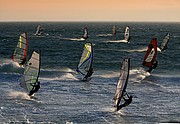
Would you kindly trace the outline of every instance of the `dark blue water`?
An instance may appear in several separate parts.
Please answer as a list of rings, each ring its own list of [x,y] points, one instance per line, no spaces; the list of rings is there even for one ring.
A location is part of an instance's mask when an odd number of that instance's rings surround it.
[[[180,56],[179,52],[180,48],[180,23],[99,23],[69,23],[54,23],[34,23],[29,22],[23,23],[9,23],[0,23],[0,99],[0,123],[58,123],[63,124],[67,123],[82,124],[91,123],[95,124],[136,123],[141,123],[180,122],[180,63]],[[28,58],[33,50],[40,49],[42,54],[42,63],[40,76],[41,88],[37,94],[35,94],[36,99],[30,99],[24,89],[19,86],[19,79],[22,75],[24,69],[19,67],[17,63],[12,62],[11,56],[18,41],[19,35],[24,32],[28,32],[29,44]],[[131,58],[131,67],[129,81],[127,88],[128,93],[133,95],[133,102],[127,107],[118,112],[114,112],[113,103],[113,99],[122,61],[127,57]],[[89,28],[89,38],[87,41],[94,43],[94,68],[95,72],[90,82],[80,82],[77,78],[75,71],[80,59],[85,41],[80,40],[84,26]],[[171,32],[171,38],[168,46],[168,50],[163,53],[158,52],[157,59],[159,63],[158,67],[153,71],[151,75],[146,75],[145,70],[147,69],[141,65],[148,45],[151,39],[155,37],[158,39],[158,46],[160,46],[164,36],[167,32]],[[123,37],[123,33],[126,26],[130,26],[131,42],[130,44],[120,42]],[[35,31],[38,24],[42,25],[44,34],[41,36],[34,36]],[[117,35],[112,37],[112,28],[115,24],[118,28]]]

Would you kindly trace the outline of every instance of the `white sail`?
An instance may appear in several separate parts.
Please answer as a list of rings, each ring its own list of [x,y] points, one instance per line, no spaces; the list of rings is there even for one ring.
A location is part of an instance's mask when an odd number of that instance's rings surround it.
[[[12,60],[20,64],[21,65],[23,65],[25,63],[27,54],[28,46],[28,40],[27,35],[28,34],[24,33],[20,35],[18,43],[16,47],[12,56]]]
[[[117,85],[115,94],[114,99],[115,106],[118,106],[120,103],[125,91],[126,91],[126,89],[128,81],[129,76],[130,62],[130,58],[126,59],[124,59],[123,62],[119,78],[118,83]]]
[[[116,35],[116,30],[117,30],[115,25],[114,27],[113,25],[112,31],[112,35]]]
[[[88,40],[88,28],[86,26],[83,31],[83,34],[82,38],[86,40],[87,38]]]
[[[41,26],[39,25],[38,24],[36,31],[37,32],[33,35],[41,35],[42,34],[41,30]]]
[[[129,43],[130,37],[129,27],[127,27],[125,28],[124,39],[127,40]]]
[[[161,42],[161,46],[160,49],[161,47],[161,52],[165,51],[167,49],[167,45],[170,39],[170,35],[171,34],[167,33],[164,38],[162,44]]]
[[[40,71],[40,54],[34,51],[31,56],[31,57],[28,62],[26,66],[25,67],[24,74],[22,78],[21,77],[21,81],[20,85],[29,92],[32,90],[33,86],[38,80],[39,75]]]

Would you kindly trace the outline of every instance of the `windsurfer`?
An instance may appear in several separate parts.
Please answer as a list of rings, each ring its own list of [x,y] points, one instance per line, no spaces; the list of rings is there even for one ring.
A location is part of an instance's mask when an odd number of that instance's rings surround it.
[[[26,58],[22,58],[24,59],[20,59],[22,60],[21,64],[20,62],[19,65],[24,65],[26,61]]]
[[[31,96],[40,89],[40,82],[38,81],[33,85],[31,84],[33,87],[29,94],[29,96]]]
[[[86,79],[91,76],[92,76],[93,72],[94,74],[93,68],[90,68],[87,74],[84,78],[85,79]]]
[[[150,73],[153,69],[155,69],[157,67],[158,63],[158,61],[154,61],[156,62],[154,63],[153,64],[149,69],[149,70],[146,71]]]
[[[129,96],[126,91],[125,94],[125,95],[123,97],[123,98],[125,102],[122,104],[118,106],[117,107],[117,111],[121,109],[123,107],[125,107],[129,105],[132,101],[132,96],[131,95]],[[128,97],[126,100],[125,96],[126,94],[127,98]]]

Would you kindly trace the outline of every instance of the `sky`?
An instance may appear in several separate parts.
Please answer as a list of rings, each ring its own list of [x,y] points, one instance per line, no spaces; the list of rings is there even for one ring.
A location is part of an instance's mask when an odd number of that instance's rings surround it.
[[[137,21],[144,22],[180,22],[180,0],[0,0],[0,21],[107,21],[124,22],[128,21],[129,22],[139,22]]]

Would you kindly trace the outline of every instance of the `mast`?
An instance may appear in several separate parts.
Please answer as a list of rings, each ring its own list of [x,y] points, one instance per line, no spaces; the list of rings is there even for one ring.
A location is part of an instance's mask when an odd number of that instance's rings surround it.
[[[120,103],[123,96],[126,91],[126,89],[128,81],[129,76],[130,64],[130,58],[127,58],[123,60],[123,63],[121,69],[119,78],[118,83],[116,87],[116,91],[115,93],[114,100],[115,106],[118,106]]]

